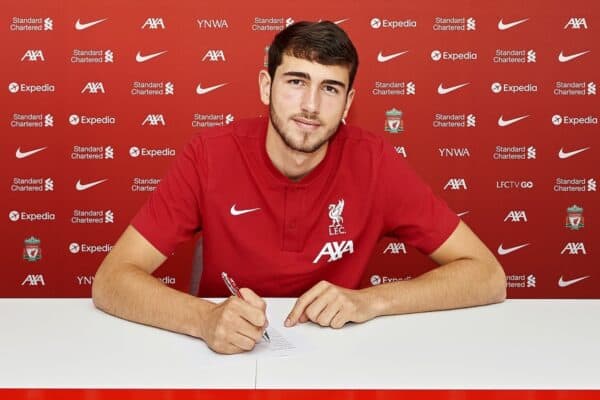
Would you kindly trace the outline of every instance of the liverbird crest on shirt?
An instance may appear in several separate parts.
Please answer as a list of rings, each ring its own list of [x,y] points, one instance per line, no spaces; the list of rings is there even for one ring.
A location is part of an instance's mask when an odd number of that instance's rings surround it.
[[[331,225],[329,225],[329,235],[332,236],[346,233],[343,224],[343,219],[342,215],[345,203],[343,199],[340,199],[337,204],[329,204],[328,209],[329,207],[329,217],[331,220]]]

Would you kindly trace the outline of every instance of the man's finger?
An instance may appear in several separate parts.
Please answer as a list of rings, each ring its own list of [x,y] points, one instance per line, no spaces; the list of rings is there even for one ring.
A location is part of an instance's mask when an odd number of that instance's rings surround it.
[[[236,298],[236,311],[240,316],[251,324],[257,327],[261,327],[265,326],[266,322],[266,316],[264,310],[261,309],[251,304],[245,300]]]
[[[289,327],[294,326],[299,320],[301,316],[305,313],[306,308],[327,288],[328,284],[327,282],[321,281],[306,292],[298,298],[294,306],[286,319],[284,326]]]

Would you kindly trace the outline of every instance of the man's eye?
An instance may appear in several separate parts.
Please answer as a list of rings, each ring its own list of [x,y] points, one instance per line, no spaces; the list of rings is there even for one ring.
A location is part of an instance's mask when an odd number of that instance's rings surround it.
[[[302,81],[299,79],[293,79],[288,82],[293,85],[298,86],[302,84]]]
[[[326,85],[324,88],[325,91],[333,94],[337,94],[339,92],[337,88],[333,86],[329,85]]]

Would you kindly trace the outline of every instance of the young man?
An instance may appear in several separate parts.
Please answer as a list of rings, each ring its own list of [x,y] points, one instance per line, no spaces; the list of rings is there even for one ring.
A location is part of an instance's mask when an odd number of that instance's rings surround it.
[[[286,327],[309,321],[339,329],[347,322],[364,322],[377,316],[454,308],[501,302],[505,297],[505,275],[499,263],[477,236],[447,208],[392,150],[381,137],[343,124],[356,94],[352,86],[358,65],[357,52],[345,32],[331,22],[311,23],[301,21],[278,34],[269,50],[269,71],[259,73],[260,100],[269,107],[269,118],[243,121],[224,128],[206,131],[194,137],[99,267],[93,286],[93,300],[97,307],[120,317],[198,337],[216,352],[233,353],[251,350],[260,339],[266,323],[264,296],[300,296],[285,322]],[[169,288],[151,276],[178,244],[191,238],[198,230],[203,230],[204,264],[199,294],[208,297],[229,295],[220,275],[222,271],[230,273],[242,287],[244,301],[233,296],[219,305]],[[428,255],[441,266],[413,280],[355,290],[377,241],[383,234],[394,235]]]

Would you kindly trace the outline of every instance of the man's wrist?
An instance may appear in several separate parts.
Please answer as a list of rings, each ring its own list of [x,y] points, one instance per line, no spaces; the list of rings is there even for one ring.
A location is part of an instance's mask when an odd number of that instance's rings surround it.
[[[208,316],[212,309],[218,305],[212,302],[199,298],[195,297],[191,299],[190,306],[190,315],[188,319],[189,325],[186,330],[189,335],[195,337],[199,338],[205,341],[206,337],[206,331]]]

